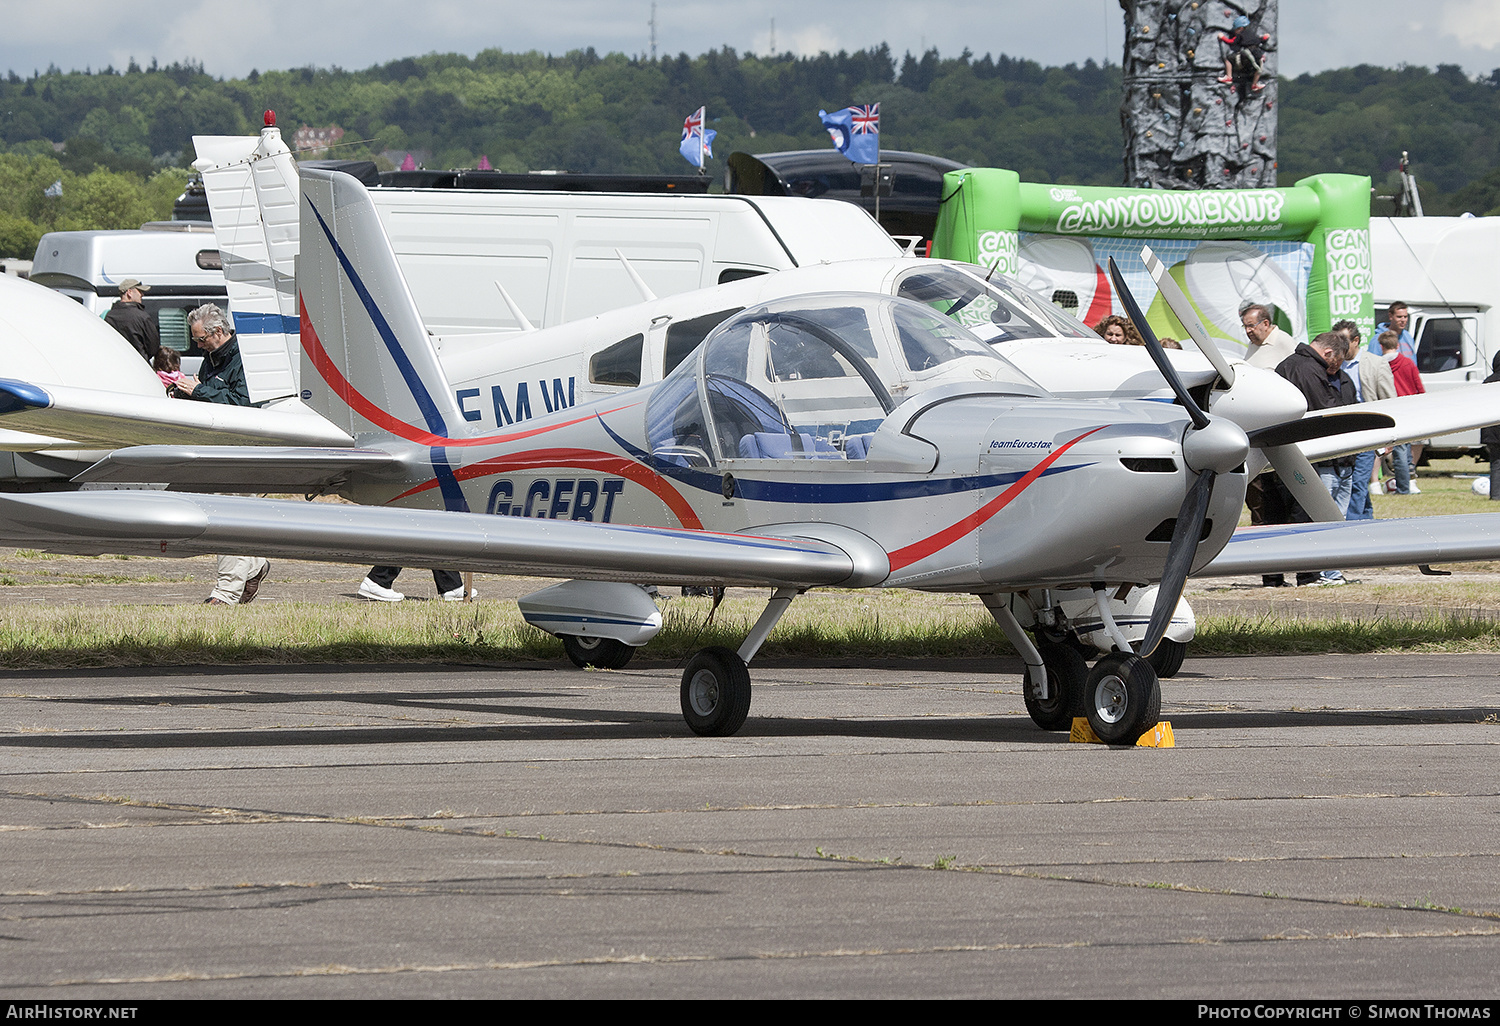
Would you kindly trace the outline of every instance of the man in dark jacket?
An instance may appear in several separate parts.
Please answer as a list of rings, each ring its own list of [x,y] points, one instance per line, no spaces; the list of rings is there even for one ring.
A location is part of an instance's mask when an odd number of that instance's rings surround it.
[[[143,295],[150,287],[133,278],[127,278],[120,283],[120,298],[105,315],[104,321],[134,346],[147,362],[153,361],[160,347],[159,330],[155,317],[144,309]]]
[[[189,313],[189,330],[193,343],[206,353],[198,376],[185,376],[173,385],[174,394],[181,398],[243,406],[251,405],[237,340],[222,309],[213,304],[205,304]]]
[[[188,327],[193,342],[207,353],[198,377],[184,377],[174,384],[174,394],[191,400],[250,406],[248,388],[237,344],[224,311],[214,304],[206,304],[191,311],[188,316]],[[218,561],[216,587],[204,604],[217,605],[247,604],[253,600],[269,571],[270,563],[261,557],[220,555]]]
[[[1309,413],[1357,403],[1354,385],[1342,369],[1347,353],[1347,340],[1335,332],[1324,332],[1307,344],[1299,345],[1293,354],[1276,367],[1277,373],[1297,387],[1306,398]],[[1351,495],[1355,456],[1343,456],[1314,465],[1339,510],[1347,510]],[[1298,584],[1342,584],[1344,580],[1341,571],[1325,571],[1321,573],[1298,573]],[[1299,506],[1295,519],[1303,523],[1311,519]]]

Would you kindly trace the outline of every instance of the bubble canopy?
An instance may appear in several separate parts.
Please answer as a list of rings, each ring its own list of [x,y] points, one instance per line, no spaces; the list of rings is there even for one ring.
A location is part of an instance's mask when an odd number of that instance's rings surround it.
[[[982,383],[985,391],[1045,397],[1043,389],[977,337],[932,307],[896,297],[856,293],[830,293],[782,299],[743,311],[720,326],[654,390],[646,411],[648,438],[654,455],[667,466],[702,467],[743,459],[810,459],[856,461],[865,459],[873,432],[897,405],[912,394],[941,384]]]

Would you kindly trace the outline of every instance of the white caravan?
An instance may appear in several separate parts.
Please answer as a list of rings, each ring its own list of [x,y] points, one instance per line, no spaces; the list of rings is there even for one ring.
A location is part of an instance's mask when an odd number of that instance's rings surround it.
[[[101,318],[119,299],[118,282],[133,277],[151,287],[144,300],[145,308],[157,316],[162,343],[185,354],[192,349],[185,314],[194,307],[211,302],[227,308],[227,293],[217,244],[211,226],[202,222],[150,222],[138,230],[108,230],[47,233],[39,242],[30,275],[32,282],[54,289]]]

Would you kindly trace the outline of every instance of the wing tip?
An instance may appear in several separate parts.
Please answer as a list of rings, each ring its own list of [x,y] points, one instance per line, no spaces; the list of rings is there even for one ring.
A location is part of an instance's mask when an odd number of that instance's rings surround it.
[[[33,383],[12,379],[0,378],[0,415],[22,412],[26,410],[50,407],[53,403],[52,396],[42,387]]]

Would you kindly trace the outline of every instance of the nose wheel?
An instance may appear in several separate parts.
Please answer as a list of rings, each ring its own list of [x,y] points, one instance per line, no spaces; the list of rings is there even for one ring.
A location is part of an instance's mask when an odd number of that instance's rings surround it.
[[[1130,744],[1157,723],[1160,715],[1160,686],[1156,672],[1147,660],[1133,654],[1112,653],[1101,658],[1087,676],[1084,699],[1084,712],[1096,736],[1108,743]]]

